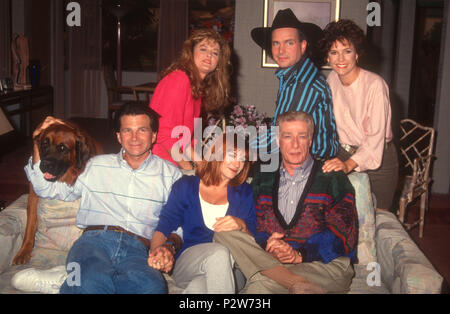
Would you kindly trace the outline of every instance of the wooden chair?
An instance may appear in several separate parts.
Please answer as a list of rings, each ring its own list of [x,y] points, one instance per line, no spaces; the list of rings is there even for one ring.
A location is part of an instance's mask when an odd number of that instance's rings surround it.
[[[156,88],[157,84],[158,83],[147,83],[143,84],[131,87],[133,92],[134,98],[137,101],[141,101],[140,98],[139,94],[144,94],[144,101],[148,103],[149,103],[151,96],[154,92]]]
[[[130,100],[123,100],[122,97],[123,94],[129,94],[129,95],[133,94],[132,88],[128,86],[117,86],[117,83],[114,71],[111,65],[104,65],[102,68],[105,84],[107,89],[108,109],[108,123],[111,124],[113,117],[114,112],[118,110],[125,103]]]
[[[429,192],[428,188],[431,181],[430,174],[430,167],[433,156],[432,154],[433,150],[435,131],[433,128],[423,126],[416,122],[410,119],[405,119],[400,121],[401,127],[400,150],[400,159],[402,167],[400,170],[405,174],[403,188],[400,198],[398,215],[400,221],[405,227],[408,230],[418,225],[420,226],[419,237],[423,237],[424,220],[425,216],[425,210],[428,210],[428,196]],[[411,223],[405,223],[405,215],[407,206],[420,196],[420,215],[419,219]]]

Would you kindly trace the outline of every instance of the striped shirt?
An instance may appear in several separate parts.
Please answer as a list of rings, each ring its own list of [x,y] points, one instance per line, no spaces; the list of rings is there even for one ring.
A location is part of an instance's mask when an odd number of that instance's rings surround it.
[[[280,168],[280,179],[278,191],[278,207],[285,220],[286,224],[289,224],[296,213],[299,201],[302,195],[312,169],[314,163],[310,154],[301,166],[296,168],[292,177],[289,175],[282,162]]]
[[[88,162],[84,171],[78,178],[73,186],[69,186],[65,183],[59,182],[50,182],[44,179],[43,174],[40,169],[40,161],[33,165],[31,157],[24,169],[36,193],[41,197],[45,198],[58,199],[64,201],[73,201],[81,197],[80,207],[76,220],[76,225],[84,230],[87,226],[100,225],[119,226],[129,231],[146,238],[151,239],[159,220],[159,215],[163,205],[167,202],[173,183],[181,177],[180,171],[172,164],[151,153],[138,169],[133,170],[123,158],[123,150],[118,154],[99,155],[93,158]],[[182,232],[177,232],[180,236]]]
[[[305,57],[296,64],[289,68],[277,70],[276,75],[280,81],[280,85],[276,103],[276,109],[272,125],[275,125],[277,117],[282,114],[289,111],[302,111],[310,114],[313,118],[315,125],[315,132],[313,140],[311,153],[315,159],[329,159],[336,156],[339,144],[335,120],[332,105],[332,95],[326,79],[317,68],[310,59]],[[274,139],[273,135],[268,142],[262,135],[259,139],[259,147],[267,147]]]

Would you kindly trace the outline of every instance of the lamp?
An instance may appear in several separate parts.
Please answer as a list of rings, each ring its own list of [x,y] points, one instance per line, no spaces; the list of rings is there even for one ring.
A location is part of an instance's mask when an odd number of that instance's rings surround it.
[[[122,85],[121,81],[122,75],[122,63],[121,58],[122,60],[121,51],[121,20],[124,16],[130,12],[131,8],[125,5],[119,3],[119,4],[108,6],[107,10],[108,9],[110,13],[114,15],[117,19],[117,52],[116,56],[117,78],[117,85],[120,86]]]

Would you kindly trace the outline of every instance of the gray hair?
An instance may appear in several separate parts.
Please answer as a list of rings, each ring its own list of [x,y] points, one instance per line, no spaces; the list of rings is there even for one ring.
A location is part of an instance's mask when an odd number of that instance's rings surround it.
[[[314,134],[314,121],[311,115],[306,113],[302,111],[289,111],[287,112],[282,114],[278,116],[276,122],[276,126],[280,126],[282,122],[301,121],[307,123],[308,129],[308,135],[310,139],[312,139]]]

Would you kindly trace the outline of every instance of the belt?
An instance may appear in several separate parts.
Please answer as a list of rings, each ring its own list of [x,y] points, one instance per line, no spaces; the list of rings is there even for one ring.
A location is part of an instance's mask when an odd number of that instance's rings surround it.
[[[96,225],[94,226],[89,226],[85,228],[83,232],[95,230],[105,230],[120,232],[126,234],[139,240],[145,245],[147,249],[151,249],[150,248],[151,241],[148,239],[128,231],[119,226],[110,226],[100,225]]]
[[[344,144],[340,143],[340,146],[347,152],[351,155],[352,155],[357,152],[358,146],[353,146],[348,144]],[[387,149],[389,145],[390,145],[394,142],[392,141],[385,143],[385,149]]]

